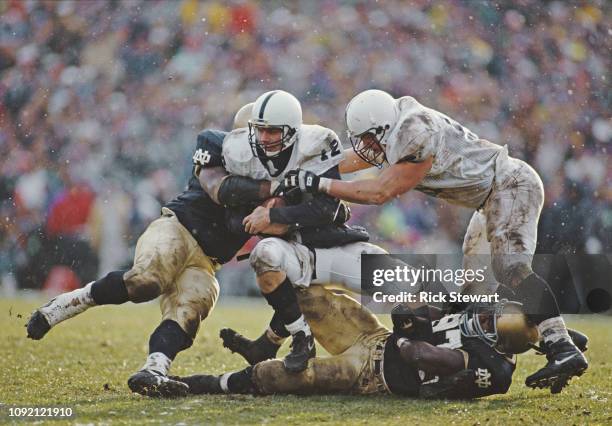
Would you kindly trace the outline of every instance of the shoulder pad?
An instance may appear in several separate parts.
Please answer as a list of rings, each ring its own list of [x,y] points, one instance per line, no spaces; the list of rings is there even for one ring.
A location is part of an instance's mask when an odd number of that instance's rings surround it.
[[[297,147],[299,156],[299,163],[295,166],[319,174],[324,172],[339,164],[344,157],[343,148],[337,135],[333,130],[317,125],[302,125],[300,131],[299,139],[297,143]]]
[[[248,139],[248,129],[244,128],[240,128],[232,131],[225,138],[223,142],[223,159],[227,173],[248,177],[255,179],[267,179],[269,177],[267,172],[259,160],[253,154]]]
[[[223,139],[227,132],[206,129],[199,133],[197,137],[196,149],[192,158],[194,165],[201,167],[216,167],[222,165],[222,147]]]

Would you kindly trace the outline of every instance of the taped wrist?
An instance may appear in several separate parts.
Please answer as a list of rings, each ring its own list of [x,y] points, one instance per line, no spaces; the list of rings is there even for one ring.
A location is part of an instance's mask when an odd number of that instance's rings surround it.
[[[256,180],[241,176],[230,175],[222,181],[217,194],[218,199],[221,204],[228,206],[235,206],[260,202],[270,197],[270,182],[263,180]]]

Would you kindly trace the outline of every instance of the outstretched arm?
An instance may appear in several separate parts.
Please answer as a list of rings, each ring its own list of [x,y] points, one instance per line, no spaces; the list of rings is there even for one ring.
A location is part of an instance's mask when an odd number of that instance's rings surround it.
[[[419,163],[407,162],[403,162],[395,164],[385,169],[377,178],[353,181],[327,180],[322,179],[319,185],[319,190],[337,198],[352,202],[363,204],[373,204],[380,205],[414,188],[425,176],[432,166],[433,157],[431,157]]]
[[[368,168],[373,167],[372,165],[366,162],[357,155],[353,149],[349,148],[344,150],[344,158],[339,164],[339,170],[341,174],[353,173],[354,172]]]

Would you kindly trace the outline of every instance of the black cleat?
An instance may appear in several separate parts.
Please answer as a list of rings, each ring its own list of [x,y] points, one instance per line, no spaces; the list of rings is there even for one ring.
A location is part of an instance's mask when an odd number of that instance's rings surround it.
[[[172,379],[155,371],[149,370],[141,370],[132,375],[128,380],[128,385],[132,392],[151,397],[160,397],[169,398],[186,396],[189,392],[189,386],[183,382]]]
[[[169,376],[169,379],[177,381],[185,384],[188,386],[190,394],[220,394],[224,393],[220,385],[220,380],[219,376],[207,375],[194,375],[185,377]]]
[[[291,344],[291,351],[283,360],[283,362],[285,369],[291,372],[296,373],[300,372],[306,369],[308,365],[308,359],[316,357],[316,351],[314,338],[311,334],[307,336],[303,331],[300,331],[293,336],[293,340]]]
[[[42,339],[51,328],[47,320],[42,313],[37,309],[31,316],[26,326],[27,330],[27,337],[34,340],[38,340]]]
[[[240,354],[250,365],[254,365],[262,361],[275,358],[280,346],[270,341],[267,337],[265,333],[256,340],[252,340],[245,337],[230,328],[225,328],[220,331],[220,336],[223,341],[223,346],[231,350],[232,352]]]
[[[559,393],[568,384],[569,380],[573,377],[581,376],[588,367],[588,362],[580,350],[572,343],[564,340],[553,343],[548,346],[548,352],[546,355],[548,361],[546,365],[535,373],[526,378],[525,384],[529,387],[534,388],[550,388],[553,394]]]

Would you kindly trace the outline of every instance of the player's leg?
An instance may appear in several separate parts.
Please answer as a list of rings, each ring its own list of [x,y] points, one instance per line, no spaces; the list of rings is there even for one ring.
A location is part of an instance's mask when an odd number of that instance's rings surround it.
[[[168,217],[162,217],[152,222],[138,240],[133,267],[128,271],[113,271],[97,281],[91,282],[82,288],[59,295],[33,313],[27,325],[28,337],[36,340],[40,339],[54,326],[83,312],[93,306],[125,303],[129,301],[136,303],[152,300],[160,294],[162,278],[170,279],[174,277],[160,277],[159,271],[164,269],[158,267],[159,261],[167,257],[164,250],[169,249],[174,233],[174,226]]]
[[[189,233],[176,221],[174,252],[166,252],[166,259],[172,263],[159,265],[170,275],[174,277],[173,281],[163,280],[164,285],[160,299],[160,305],[162,313],[162,321],[149,338],[149,353],[145,362],[141,369],[130,377],[128,385],[132,391],[149,396],[180,396],[186,394],[187,388],[182,384],[167,377],[172,362],[179,352],[191,347],[201,321],[205,319],[214,306],[219,293],[219,286],[215,277],[214,266]]]
[[[292,336],[291,352],[284,358],[284,363],[287,369],[294,372],[299,372],[306,368],[309,359],[315,356],[315,347],[312,333],[300,309],[293,286],[309,286],[312,275],[312,255],[306,247],[296,243],[290,243],[278,238],[266,238],[258,243],[251,253],[250,262],[256,273],[258,284],[263,295],[281,320],[287,330]]]
[[[588,366],[587,360],[571,339],[561,315],[555,296],[547,282],[532,270],[531,263],[536,247],[538,221],[543,202],[543,188],[541,180],[533,169],[522,161],[514,160],[514,168],[506,177],[500,188],[492,193],[484,208],[487,219],[487,231],[491,245],[493,269],[497,280],[510,286],[515,289],[518,300],[523,303],[525,311],[532,322],[536,324],[548,350],[547,356],[548,362],[546,366],[526,379],[526,384],[531,387],[550,387],[553,392],[559,392],[571,377],[581,375]]]
[[[267,360],[237,372],[223,374],[219,376],[207,375],[196,375],[178,379],[189,385],[190,393],[197,394],[243,393],[252,394],[322,394],[349,393],[355,388],[367,358],[367,351],[350,350],[344,354],[328,357],[310,359],[306,369],[298,373],[288,372],[281,360]]]
[[[279,314],[275,312],[272,317],[268,326],[260,336],[254,340],[242,335],[231,328],[225,328],[220,330],[220,336],[223,342],[223,346],[231,350],[232,352],[240,354],[251,366],[265,360],[275,358],[278,351],[284,342],[290,335],[285,326]]]
[[[371,312],[350,296],[337,293],[320,285],[313,284],[308,288],[298,290],[298,300],[303,313],[317,341],[329,354],[336,355],[343,353],[367,336],[388,331]]]
[[[315,278],[312,283],[328,285],[335,285],[351,291],[358,294],[361,293],[361,258],[362,254],[388,254],[385,250],[378,246],[367,242],[357,242],[341,246],[324,249],[315,249]]]
[[[462,292],[468,294],[488,294],[494,292],[498,284],[493,273],[491,262],[491,245],[487,239],[486,222],[486,216],[480,211],[475,211],[468,225],[462,246],[463,256],[462,266],[464,270],[481,270],[485,278],[480,283],[473,280],[465,284],[462,289]]]

